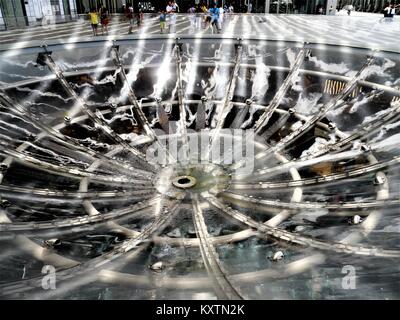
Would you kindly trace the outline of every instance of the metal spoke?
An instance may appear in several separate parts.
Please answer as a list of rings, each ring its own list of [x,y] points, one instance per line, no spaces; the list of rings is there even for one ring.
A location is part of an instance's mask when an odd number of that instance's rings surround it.
[[[166,152],[166,154],[170,157],[170,161],[175,160],[172,156],[166,149],[165,145],[160,142],[157,135],[154,131],[150,126],[146,117],[138,101],[131,84],[128,80],[126,75],[125,70],[120,60],[118,48],[114,46],[112,49],[112,54],[113,60],[116,66],[119,70],[118,74],[124,86],[128,92],[128,98],[130,102],[133,106],[133,111],[136,119],[138,119],[140,126],[144,129],[146,133],[152,140],[156,142],[159,147]],[[166,115],[164,110],[164,112],[162,121],[165,126],[165,122],[169,123],[168,122],[168,116],[166,121],[165,117]]]
[[[229,217],[243,224],[255,229],[267,237],[270,237],[287,242],[287,243],[305,246],[309,246],[321,250],[334,251],[336,252],[360,255],[366,255],[384,257],[400,257],[400,250],[389,250],[376,247],[370,247],[347,244],[319,240],[293,233],[280,229],[268,226],[258,222],[243,214],[227,206],[213,196],[210,196],[206,198],[210,203],[212,205],[220,210]]]
[[[354,177],[362,176],[368,174],[387,168],[394,168],[400,165],[400,157],[396,156],[390,160],[367,165],[340,173],[336,173],[329,175],[321,176],[313,178],[309,178],[296,181],[263,182],[253,183],[246,183],[235,181],[233,181],[231,185],[232,189],[277,189],[295,187],[303,186],[318,185],[338,181],[344,179],[348,179]]]
[[[246,203],[253,204],[257,209],[257,207],[261,208],[266,207],[284,209],[297,210],[315,210],[322,209],[347,210],[345,209],[357,210],[365,208],[378,208],[394,206],[398,206],[400,203],[400,199],[389,199],[382,201],[377,200],[373,201],[367,199],[361,201],[333,203],[327,202],[299,202],[293,203],[273,200],[261,199],[256,199],[251,197],[238,194],[230,192],[225,192],[220,195],[228,201],[241,201]]]
[[[21,233],[29,233],[35,235],[35,236],[55,233],[56,234],[66,232],[81,232],[89,228],[93,229],[96,225],[100,226],[102,224],[127,217],[139,217],[143,215],[143,211],[156,205],[160,202],[161,196],[157,195],[150,198],[132,205],[106,213],[100,215],[82,216],[74,218],[59,220],[55,220],[47,222],[24,222],[4,224],[0,224],[0,233],[8,232]]]
[[[127,178],[124,176],[118,177],[103,175],[96,174],[74,167],[70,167],[57,165],[52,163],[40,160],[32,156],[19,151],[10,149],[6,147],[2,147],[0,153],[13,158],[42,170],[51,172],[55,174],[62,175],[78,179],[85,177],[89,178],[93,181],[97,181],[105,183],[125,183],[127,182],[145,185],[151,185],[151,181],[147,180],[143,180]]]
[[[100,129],[111,139],[122,146],[131,153],[139,160],[143,162],[153,171],[155,171],[155,166],[147,162],[146,156],[142,152],[135,148],[131,146],[110,128],[106,122],[95,113],[91,111],[87,105],[76,93],[72,88],[67,80],[64,75],[60,67],[56,64],[52,58],[51,53],[47,52],[39,54],[38,59],[38,63],[46,66],[53,72],[64,89],[76,102],[84,113],[87,114],[90,119],[99,126]]]
[[[175,47],[176,61],[177,88],[177,92],[179,108],[180,119],[179,120],[180,125],[179,126],[179,133],[181,137],[182,141],[182,147],[184,159],[182,159],[184,162],[189,160],[189,145],[187,133],[186,122],[186,112],[184,99],[184,95],[182,81],[182,44],[176,43]]]
[[[292,132],[288,135],[283,138],[275,145],[265,151],[259,153],[254,157],[259,160],[267,156],[280,151],[289,145],[293,143],[309,130],[329,112],[333,109],[345,99],[349,96],[357,84],[364,76],[364,72],[372,63],[374,59],[370,57],[366,61],[363,66],[351,80],[347,83],[345,87],[339,95],[334,98],[320,109],[318,113],[305,122],[302,126]],[[231,169],[236,170],[244,165],[244,161],[241,161],[231,166]]]
[[[227,88],[225,94],[223,98],[223,103],[218,113],[217,117],[217,121],[211,137],[210,140],[210,149],[214,148],[213,147],[213,143],[218,135],[220,131],[223,127],[227,116],[232,109],[232,105],[231,101],[232,101],[236,85],[236,80],[238,76],[242,54],[243,46],[242,48],[241,40],[239,40],[239,43],[235,45],[235,56],[233,68],[229,79]]]
[[[25,107],[20,104],[7,95],[4,91],[0,90],[0,105],[3,105],[7,109],[11,111],[16,111],[18,115],[28,123],[39,129],[44,133],[34,138],[37,140],[41,139],[46,135],[58,143],[68,148],[73,151],[99,159],[103,161],[105,165],[112,167],[117,167],[125,172],[129,175],[136,175],[148,177],[150,173],[136,167],[132,172],[133,167],[130,165],[115,158],[111,158],[84,146],[77,140],[63,134],[57,130],[48,126],[32,117]]]
[[[193,220],[196,230],[197,237],[199,238],[201,254],[207,271],[212,283],[218,299],[235,299],[233,300],[243,299],[242,297],[229,281],[224,271],[223,270],[216,251],[212,243],[209,239],[209,235],[207,229],[200,204],[197,197],[192,200],[193,208]]]
[[[263,128],[267,125],[269,120],[282,101],[288,90],[291,86],[294,79],[298,76],[300,68],[306,56],[310,55],[310,50],[302,48],[298,54],[292,66],[291,67],[290,71],[285,80],[278,90],[275,95],[258,120],[254,126],[255,133],[260,134]]]

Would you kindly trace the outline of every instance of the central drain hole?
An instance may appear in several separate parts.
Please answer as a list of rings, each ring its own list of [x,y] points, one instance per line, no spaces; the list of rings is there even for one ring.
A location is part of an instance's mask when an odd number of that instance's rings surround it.
[[[178,188],[186,189],[195,186],[196,182],[197,182],[195,178],[190,176],[178,176],[180,177],[176,177],[172,182],[173,185]]]
[[[191,180],[187,178],[181,178],[177,180],[178,184],[185,184],[190,183]]]

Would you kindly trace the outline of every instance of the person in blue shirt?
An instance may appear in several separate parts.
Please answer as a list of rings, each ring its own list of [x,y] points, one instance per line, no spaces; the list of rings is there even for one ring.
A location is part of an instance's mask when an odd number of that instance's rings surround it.
[[[165,11],[161,11],[161,13],[159,17],[160,24],[160,28],[162,34],[163,33],[165,29],[166,25],[166,15]]]
[[[211,15],[211,26],[213,27],[215,26],[217,30],[218,34],[220,32],[219,23],[218,25],[220,13],[219,8],[218,9],[215,3],[213,7],[209,11]]]

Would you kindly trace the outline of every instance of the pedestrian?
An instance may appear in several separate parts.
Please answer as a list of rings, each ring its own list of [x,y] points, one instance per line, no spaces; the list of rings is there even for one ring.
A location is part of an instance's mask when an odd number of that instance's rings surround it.
[[[102,29],[102,34],[103,36],[105,31],[107,35],[108,34],[108,30],[109,20],[108,11],[106,7],[104,6],[102,6],[100,10],[100,21]]]
[[[176,1],[172,1],[172,4],[175,12],[179,13],[180,11],[178,4],[177,5]]]
[[[191,27],[195,28],[196,26],[196,17],[195,13],[196,11],[194,5],[191,5],[187,12],[189,13],[190,17],[190,19]]]
[[[384,16],[382,20],[392,22],[395,14],[395,10],[396,10],[394,5],[388,3],[386,7],[383,10],[383,12]]]
[[[141,4],[142,3],[138,3],[135,7],[135,10],[133,11],[137,12],[136,15],[137,22],[137,26],[140,27],[143,21],[144,16],[143,12],[143,8]]]
[[[127,18],[126,20],[126,10],[127,12],[126,7],[126,6],[124,3],[122,6],[121,12],[123,16],[122,17],[122,22],[126,22]]]
[[[165,29],[166,25],[166,15],[165,11],[162,10],[159,18],[160,23],[160,27],[161,33],[163,33]]]
[[[93,31],[93,35],[96,36],[98,35],[97,28],[98,28],[99,20],[98,14],[94,8],[92,8],[89,14],[89,17],[91,25]]]
[[[133,10],[132,6],[128,6],[130,7],[125,7],[125,16],[128,21],[129,25],[129,29],[128,34],[132,34],[133,32],[133,24],[134,26],[133,17]]]
[[[214,31],[214,25],[216,28],[218,33],[220,32],[219,23],[219,18],[220,14],[219,7],[218,9],[215,3],[213,7],[213,8],[210,9],[211,17],[211,23],[212,31]]]
[[[222,27],[224,19],[224,15],[225,11],[223,7],[221,6],[219,9],[219,15],[218,24],[220,31],[222,28]]]
[[[175,31],[176,16],[175,11],[176,13],[177,8],[172,1],[169,1],[167,6],[166,8],[166,12],[169,18],[168,29],[168,30],[170,33],[172,28],[173,32]]]
[[[197,5],[195,9],[195,27],[197,30],[201,29],[202,16],[202,12],[203,12],[200,5]]]

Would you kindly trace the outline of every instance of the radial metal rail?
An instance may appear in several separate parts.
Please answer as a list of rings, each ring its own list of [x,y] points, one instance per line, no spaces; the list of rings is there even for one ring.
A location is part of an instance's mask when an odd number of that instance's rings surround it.
[[[139,216],[143,210],[156,205],[160,201],[161,197],[159,194],[146,200],[141,201],[132,205],[106,213],[98,215],[84,216],[60,220],[54,220],[46,222],[17,222],[6,224],[0,224],[0,232],[9,232],[24,233],[28,232],[36,235],[55,228],[63,229],[70,228],[72,232],[79,232],[78,228],[83,227],[90,224],[92,229],[94,224],[101,224],[115,219],[116,220],[128,216]]]
[[[233,69],[231,73],[226,91],[223,98],[223,103],[218,113],[217,117],[217,121],[211,137],[210,140],[210,145],[211,145],[210,149],[212,149],[215,139],[219,134],[220,131],[223,127],[227,116],[232,108],[232,101],[236,85],[236,81],[239,73],[240,63],[242,55],[243,48],[240,39],[239,43],[235,45],[235,56]]]
[[[166,153],[170,158],[170,160],[175,160],[165,147],[159,140],[158,136],[150,126],[148,121],[138,101],[135,93],[132,87],[131,83],[129,83],[125,70],[120,60],[118,48],[114,46],[111,51],[113,60],[116,66],[119,70],[118,75],[125,87],[128,93],[128,98],[130,102],[133,106],[133,110],[135,118],[136,118],[145,132],[152,140],[156,142],[159,147],[166,152]],[[165,118],[165,111],[163,115]]]
[[[228,216],[241,223],[255,229],[259,232],[264,234],[266,237],[270,237],[293,244],[316,248],[320,250],[334,251],[336,252],[368,256],[389,257],[393,257],[400,258],[400,250],[389,250],[376,247],[368,247],[359,245],[355,245],[318,240],[297,234],[292,233],[282,229],[274,228],[258,222],[247,216],[229,207],[224,204],[214,196],[209,196],[205,199],[212,205],[220,210]]]
[[[352,142],[358,139],[364,142],[366,139],[377,131],[385,128],[384,126],[389,124],[395,121],[400,119],[400,100],[393,103],[392,110],[378,119],[363,126],[354,130],[354,132],[345,138],[340,140],[333,144],[329,144],[311,156],[313,157],[320,156],[326,154],[330,152],[336,153],[351,147],[352,146]],[[309,157],[304,157],[305,160]]]
[[[275,189],[304,186],[315,185],[337,181],[343,179],[355,177],[360,176],[378,171],[386,168],[393,167],[397,167],[400,163],[400,157],[397,156],[387,161],[379,162],[367,165],[340,173],[337,173],[329,175],[321,176],[313,178],[308,178],[296,181],[263,182],[253,183],[246,183],[235,181],[231,182],[231,189]]]
[[[45,53],[41,53],[38,57],[38,63],[45,65],[55,74],[59,82],[64,89],[76,102],[84,113],[86,113],[91,120],[98,125],[101,130],[113,141],[123,146],[127,150],[131,153],[137,158],[148,166],[150,166],[151,171],[155,171],[154,165],[150,165],[146,160],[146,156],[142,152],[128,144],[128,143],[112,130],[106,122],[92,111],[90,109],[87,105],[76,93],[71,87],[64,75],[60,67],[56,64],[52,58],[50,53],[46,51]]]
[[[0,104],[12,112],[16,112],[26,122],[40,129],[52,139],[73,151],[85,154],[103,161],[105,165],[116,167],[124,170],[127,174],[134,175],[148,176],[150,172],[145,172],[143,169],[135,168],[134,174],[132,170],[134,167],[115,158],[110,158],[102,154],[84,146],[80,142],[73,138],[62,134],[62,133],[52,128],[37,120],[29,114],[25,107],[20,104],[7,95],[4,91],[0,90]],[[44,137],[44,134],[36,137],[36,141]]]
[[[116,245],[112,251],[103,254],[89,261],[67,268],[61,268],[57,273],[57,284],[61,286],[72,282],[77,281],[76,286],[81,286],[86,284],[86,280],[91,282],[96,280],[97,274],[99,270],[105,268],[109,263],[126,258],[133,254],[135,258],[137,253],[146,248],[151,243],[145,241],[156,233],[161,231],[167,221],[173,218],[177,211],[180,201],[168,202],[166,209],[163,204],[160,209],[160,215],[147,227],[138,235],[124,241]],[[26,280],[22,280],[4,285],[0,285],[0,295],[4,297],[6,296],[17,297],[22,293],[26,295],[31,292],[34,297],[37,293],[37,289],[41,290],[42,276]],[[54,289],[53,294],[57,294]]]
[[[257,154],[255,157],[255,159],[259,160],[265,157],[281,150],[293,143],[309,130],[319,121],[330,111],[335,108],[339,104],[350,95],[354,88],[357,84],[365,75],[365,70],[371,65],[375,58],[369,57],[362,67],[352,79],[347,83],[345,87],[340,94],[331,100],[327,104],[320,108],[319,112],[313,116],[308,120],[300,127],[289,134],[283,138],[276,144],[270,148]],[[231,169],[235,170],[243,166],[246,162],[241,161],[231,166]],[[258,170],[256,174],[263,174],[262,170]]]
[[[96,174],[79,169],[75,167],[60,166],[52,163],[40,160],[28,154],[14,150],[8,148],[4,146],[0,152],[0,154],[6,155],[35,167],[39,169],[55,173],[60,174],[77,179],[79,179],[83,177],[87,177],[94,181],[97,181],[105,183],[126,183],[126,182],[145,185],[151,185],[151,181],[147,180],[143,180],[133,179],[123,177],[107,176]]]
[[[73,192],[69,191],[57,191],[48,189],[34,188],[20,187],[12,185],[6,185],[0,184],[0,195],[4,197],[17,199],[24,198],[24,196],[28,196],[27,200],[32,201],[38,201],[55,202],[60,203],[60,201],[66,200],[70,203],[78,202],[79,203],[85,200],[107,201],[107,198],[111,200],[120,198],[124,199],[137,196],[143,196],[152,192],[156,189],[151,187],[147,189],[139,185],[139,190],[108,191]]]
[[[254,130],[258,135],[267,124],[272,115],[280,104],[282,100],[293,83],[294,79],[298,76],[300,67],[302,64],[306,56],[310,55],[310,50],[302,48],[298,54],[292,66],[291,67],[290,71],[285,80],[278,90],[275,95],[258,120],[254,126]]]
[[[275,208],[297,210],[302,210],[306,209],[310,210],[327,209],[337,210],[340,209],[352,209],[356,210],[370,208],[378,208],[396,206],[400,205],[400,199],[388,199],[383,201],[375,200],[377,201],[365,200],[361,202],[341,202],[337,203],[321,202],[298,202],[294,203],[272,200],[261,199],[253,198],[249,196],[241,195],[229,192],[224,192],[220,195],[228,201],[237,200],[257,205],[261,207],[264,206]]]
[[[192,200],[193,204],[193,221],[195,226],[197,237],[199,238],[201,254],[208,274],[211,279],[216,294],[219,299],[226,299],[233,300],[243,299],[241,296],[228,279],[224,271],[223,270],[216,251],[212,243],[209,239],[209,236],[200,204],[197,197]]]
[[[176,61],[175,63],[176,67],[177,85],[177,91],[179,110],[179,133],[181,137],[182,141],[182,147],[184,159],[183,160],[184,162],[189,160],[189,145],[187,133],[186,120],[186,108],[184,100],[184,96],[182,80],[182,44],[177,42],[174,47],[175,51],[175,57]]]

